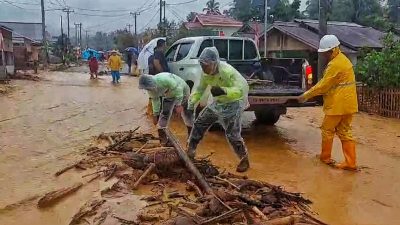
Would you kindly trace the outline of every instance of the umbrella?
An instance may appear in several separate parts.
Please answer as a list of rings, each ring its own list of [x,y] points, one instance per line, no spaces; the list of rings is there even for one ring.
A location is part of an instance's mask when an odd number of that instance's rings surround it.
[[[137,48],[133,47],[129,47],[125,49],[125,51],[134,53],[135,55],[139,55],[139,52]]]
[[[157,38],[153,39],[147,44],[144,46],[140,53],[138,57],[138,67],[140,70],[144,70],[144,73],[148,73],[148,58],[152,55],[154,54],[154,49],[156,46],[157,45],[157,41],[160,39],[166,40],[165,36],[160,38]]]

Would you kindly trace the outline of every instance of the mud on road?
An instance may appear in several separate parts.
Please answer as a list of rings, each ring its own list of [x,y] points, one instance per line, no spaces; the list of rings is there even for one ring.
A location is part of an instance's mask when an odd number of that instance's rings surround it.
[[[137,79],[123,76],[120,86],[110,85],[110,77],[104,75],[98,80],[89,80],[89,74],[74,72],[50,72],[45,75],[45,80],[37,82],[23,80],[15,81],[16,89],[10,94],[0,97],[0,224],[12,225],[17,224],[44,225],[67,224],[78,208],[94,195],[97,190],[104,188],[105,183],[92,183],[54,207],[46,210],[37,211],[35,197],[49,191],[72,185],[82,178],[75,173],[69,172],[58,178],[52,176],[55,172],[78,159],[81,152],[95,136],[103,132],[134,129],[139,124],[144,132],[154,132],[150,119],[144,115],[147,98],[144,92],[137,89]],[[249,112],[245,113],[243,134],[249,149],[252,167],[247,174],[253,178],[286,187],[289,191],[302,192],[315,203],[312,206],[314,211],[318,212],[321,219],[331,224],[396,224],[400,219],[400,190],[398,186],[400,182],[400,153],[398,149],[400,142],[400,121],[387,119],[361,114],[357,115],[354,122],[354,130],[358,143],[358,160],[363,169],[358,173],[336,170],[319,163],[315,156],[319,152],[320,138],[319,125],[323,115],[320,108],[291,109],[274,127],[259,126],[253,123],[254,115]],[[237,160],[229,148],[223,134],[219,132],[209,132],[199,147],[199,156],[215,152],[211,159],[215,165],[234,171]],[[185,126],[177,119],[170,127],[183,143],[186,138]],[[342,160],[341,150],[339,141],[335,139],[334,159]]]

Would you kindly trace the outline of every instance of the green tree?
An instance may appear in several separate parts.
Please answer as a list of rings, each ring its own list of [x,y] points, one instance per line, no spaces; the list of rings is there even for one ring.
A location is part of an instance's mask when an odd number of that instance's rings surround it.
[[[307,0],[306,5],[306,9],[303,13],[303,15],[310,19],[318,19],[319,15],[319,0]]]
[[[194,20],[197,14],[198,13],[192,12],[190,12],[187,16],[186,18],[187,22],[190,22]]]
[[[252,8],[251,1],[247,0],[234,0],[233,2],[233,6],[230,10],[229,14],[236,19],[241,21],[246,22],[252,20],[257,17],[259,18],[263,17],[261,16],[261,12],[257,9]]]
[[[207,14],[220,14],[220,8],[219,10],[220,4],[221,3],[214,1],[216,0],[209,0],[206,4],[206,8],[203,9],[204,12],[205,10]]]
[[[388,15],[391,22],[398,23],[400,24],[400,0],[388,0],[387,3],[388,11]]]
[[[271,11],[271,15],[273,16],[274,20],[283,21],[290,21],[294,19],[295,18],[300,18],[301,14],[300,13],[300,9],[301,1],[299,0],[295,0],[291,3],[287,0],[279,0],[277,4]]]
[[[386,88],[400,88],[400,64],[398,63],[400,60],[400,42],[394,39],[393,33],[389,33],[384,39],[384,48],[380,51],[376,51],[374,50],[368,53],[359,60],[356,68],[356,72],[361,81],[371,87]]]

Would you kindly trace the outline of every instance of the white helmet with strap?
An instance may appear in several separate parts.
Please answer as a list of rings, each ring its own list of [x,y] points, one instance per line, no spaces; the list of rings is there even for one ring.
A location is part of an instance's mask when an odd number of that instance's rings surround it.
[[[325,36],[321,38],[320,42],[320,46],[319,47],[318,52],[325,52],[329,51],[334,48],[339,46],[340,45],[340,41],[338,39],[335,35],[325,35]]]

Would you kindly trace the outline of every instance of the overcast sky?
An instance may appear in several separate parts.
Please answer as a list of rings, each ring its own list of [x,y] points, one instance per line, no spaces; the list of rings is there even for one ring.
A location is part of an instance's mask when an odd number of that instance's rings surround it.
[[[127,27],[127,24],[134,24],[133,17],[128,13],[138,11],[142,11],[138,17],[137,26],[138,32],[143,31],[145,27],[155,27],[159,20],[158,6],[159,0],[45,0],[46,16],[47,29],[54,35],[59,35],[60,17],[62,15],[66,26],[66,14],[59,10],[67,5],[76,12],[70,14],[70,28],[74,28],[74,23],[82,23],[83,30],[87,30],[92,34],[97,31],[107,32]],[[0,0],[0,21],[41,22],[40,5],[40,0]],[[168,20],[174,20],[176,21],[185,20],[187,14],[192,11],[197,12],[201,12],[208,0],[166,0],[167,4],[166,16]],[[227,9],[233,1],[231,0],[218,0],[222,9]],[[75,33],[72,29],[71,34]]]

